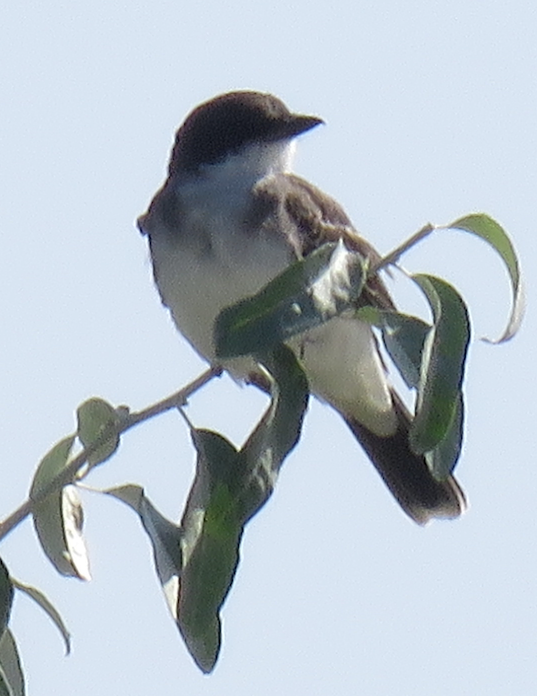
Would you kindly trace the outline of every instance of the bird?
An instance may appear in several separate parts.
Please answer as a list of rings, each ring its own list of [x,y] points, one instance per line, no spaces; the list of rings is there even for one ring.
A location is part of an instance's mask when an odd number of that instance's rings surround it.
[[[319,117],[292,112],[282,100],[272,94],[249,90],[239,90],[218,95],[192,109],[176,132],[165,181],[138,222],[139,231],[148,239],[154,279],[162,302],[169,310],[177,329],[203,359],[228,371],[236,380],[259,384],[260,368],[253,355],[220,361],[215,352],[214,323],[221,310],[253,295],[293,263],[304,258],[327,242],[340,242],[375,264],[381,257],[372,245],[358,232],[339,203],[311,183],[291,172],[297,137],[325,122]],[[441,482],[433,477],[422,454],[413,453],[408,440],[413,416],[391,382],[372,326],[352,316],[342,314],[311,330],[290,343],[306,375],[311,393],[338,411],[404,512],[421,526],[435,518],[454,519],[465,510],[465,495],[453,475]],[[380,276],[369,277],[362,293],[363,303],[390,310],[395,309],[395,303]]]

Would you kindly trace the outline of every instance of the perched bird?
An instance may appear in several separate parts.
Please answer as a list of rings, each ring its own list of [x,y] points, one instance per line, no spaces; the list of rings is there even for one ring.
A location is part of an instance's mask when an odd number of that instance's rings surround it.
[[[212,364],[217,364],[213,333],[215,319],[222,309],[254,294],[293,262],[302,258],[326,242],[342,240],[349,250],[355,250],[374,261],[380,257],[371,245],[359,234],[337,202],[312,184],[290,172],[296,137],[322,123],[321,118],[293,113],[274,95],[252,91],[235,91],[218,96],[194,108],[177,132],[165,183],[152,200],[147,212],[138,219],[139,229],[148,237],[155,281],[164,305],[168,307],[178,329],[200,355]],[[306,374],[312,393],[339,412],[406,513],[421,525],[433,518],[456,518],[465,508],[464,494],[453,476],[441,483],[433,478],[423,457],[411,452],[408,435],[412,417],[391,384],[370,325],[343,314],[312,330],[291,343]],[[364,301],[380,308],[393,309],[395,305],[380,278],[370,278],[363,292]],[[236,378],[257,383],[260,371],[252,357],[224,361],[223,366]]]

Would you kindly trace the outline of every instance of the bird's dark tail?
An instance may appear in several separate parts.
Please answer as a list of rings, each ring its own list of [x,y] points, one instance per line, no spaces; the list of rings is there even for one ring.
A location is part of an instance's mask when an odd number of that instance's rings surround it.
[[[466,507],[465,495],[453,476],[442,482],[435,479],[430,472],[423,456],[416,455],[410,449],[408,433],[412,417],[395,393],[393,396],[399,422],[399,430],[391,437],[381,437],[376,435],[352,418],[345,418],[347,424],[366,452],[377,470],[390,490],[405,512],[419,524],[426,524],[430,519],[437,518],[452,519],[462,514]]]

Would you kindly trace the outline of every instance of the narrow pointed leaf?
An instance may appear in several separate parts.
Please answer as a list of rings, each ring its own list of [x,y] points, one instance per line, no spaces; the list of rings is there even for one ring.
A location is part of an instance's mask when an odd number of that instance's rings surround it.
[[[12,661],[13,655],[11,650],[12,646],[11,633],[8,628],[9,621],[13,602],[14,589],[12,580],[6,566],[0,558],[0,696],[19,696],[16,690],[17,684],[15,665]]]
[[[470,325],[465,303],[453,287],[441,279],[427,275],[416,275],[412,277],[423,291],[431,307],[433,315],[433,327],[426,339],[424,347],[416,415],[410,433],[410,442],[414,451],[419,454],[433,450],[446,436],[456,415],[456,411],[460,396],[464,374],[464,369],[470,335]]]
[[[120,500],[130,506],[139,516],[142,524],[152,544],[154,560],[158,578],[162,586],[166,601],[175,621],[177,617],[178,584],[182,566],[182,556],[181,543],[182,533],[180,527],[164,517],[155,507],[147,497],[142,487],[134,483],[101,491]]]
[[[67,466],[74,441],[74,436],[69,436],[55,445],[43,459],[38,467],[31,486],[30,497],[34,502],[32,512],[35,529],[44,552],[60,574],[86,580],[90,579],[89,563],[85,543],[82,536],[83,518],[83,511],[78,492],[74,486],[68,485],[47,495],[44,499],[40,499],[43,493],[51,483]]]
[[[36,501],[41,494],[62,471],[67,466],[75,438],[74,434],[63,439],[53,446],[49,452],[44,456],[39,465],[34,476],[30,490],[30,499]]]
[[[425,458],[432,475],[438,480],[445,480],[453,471],[460,456],[462,447],[464,420],[464,404],[462,392],[459,392],[459,398],[456,405],[455,414],[451,424],[443,440],[432,450],[425,453]]]
[[[432,327],[417,317],[396,312],[383,310],[367,306],[358,311],[358,317],[381,329],[385,346],[392,360],[409,388],[419,389],[422,356],[426,338]],[[463,392],[459,392],[458,400],[454,418],[445,436],[435,448],[425,453],[425,458],[433,476],[439,480],[445,479],[452,471],[460,456],[462,445],[464,414]]]
[[[291,351],[282,347],[262,359],[278,385],[274,390],[271,403],[261,422],[240,453],[220,434],[205,430],[192,430],[192,437],[198,453],[196,478],[190,492],[180,528],[163,518],[150,503],[139,486],[127,485],[105,491],[131,506],[139,515],[153,545],[158,576],[165,590],[168,603],[187,646],[198,666],[205,672],[211,671],[217,659],[221,641],[220,609],[229,591],[238,564],[240,543],[245,522],[261,507],[272,491],[277,473],[284,458],[297,441],[308,396],[307,383]]]
[[[360,309],[357,314],[358,318],[381,329],[384,344],[389,355],[409,388],[417,389],[419,385],[423,348],[428,332],[432,329],[430,325],[417,317],[393,311],[366,306]]]
[[[24,696],[25,692],[25,685],[21,662],[17,646],[11,631],[7,629],[0,640],[0,681],[5,682],[0,687],[0,695],[2,692],[2,688],[6,689],[5,693],[11,694],[13,696]]]
[[[0,696],[14,696],[14,692],[10,684],[7,676],[0,665]]]
[[[13,600],[13,584],[6,566],[0,557],[0,637],[4,632],[8,626]]]
[[[14,696],[13,691],[7,679],[7,678],[0,666],[0,696]]]
[[[513,244],[505,231],[496,221],[486,214],[478,213],[462,217],[445,226],[445,228],[457,228],[475,234],[492,246],[495,251],[499,254],[507,269],[510,279],[513,293],[512,308],[507,327],[498,340],[488,342],[500,343],[508,340],[514,336],[520,327],[524,315],[525,305],[519,262]]]
[[[271,495],[284,460],[297,443],[300,436],[303,419],[307,408],[309,391],[306,378],[293,353],[284,346],[280,346],[271,352],[259,357],[259,361],[264,364],[274,380],[272,402],[266,413],[241,450],[241,466],[244,470],[245,484],[241,498],[242,515],[245,520],[250,519],[268,499]]]
[[[186,644],[197,665],[206,673],[211,671],[217,659],[221,640],[221,628],[219,610],[229,590],[238,562],[238,549],[243,529],[237,510],[237,492],[240,481],[237,469],[238,453],[231,443],[217,433],[205,430],[194,430],[192,434],[198,455],[195,481],[190,493],[182,520],[184,565],[179,587],[179,598],[177,608],[177,623]]]
[[[89,466],[95,466],[104,462],[115,452],[119,444],[118,428],[120,423],[120,418],[116,409],[104,400],[97,398],[92,398],[83,403],[77,410],[78,429],[77,433],[80,440],[85,448],[90,447],[106,433],[111,432],[110,437],[94,452],[88,458]]]
[[[88,581],[91,579],[88,555],[84,539],[82,534],[84,517],[82,505],[76,486],[69,485],[51,494],[33,506],[33,515],[34,525],[42,548],[49,560],[60,574]]]
[[[271,404],[239,453],[233,445],[218,433],[202,430],[193,430],[193,438],[198,454],[196,478],[189,497],[182,523],[183,533],[183,573],[181,577],[178,610],[178,624],[187,645],[198,666],[206,673],[212,670],[218,656],[221,639],[220,609],[228,593],[238,565],[240,543],[245,523],[258,511],[271,495],[283,460],[298,440],[308,397],[308,389],[305,377],[290,349],[281,346],[259,358],[274,380]]]
[[[384,327],[382,334],[385,346],[388,352],[409,388],[418,388],[419,383],[421,362],[425,340],[432,326],[416,317],[392,312],[386,313]]]
[[[18,590],[22,592],[28,596],[39,605],[42,610],[47,614],[59,631],[65,643],[66,654],[70,654],[71,644],[71,636],[60,614],[48,598],[39,590],[35,587],[24,583],[13,578],[13,586]]]
[[[215,339],[217,355],[223,359],[267,350],[286,341],[295,335],[307,331],[352,307],[361,293],[366,277],[366,265],[362,256],[345,248],[343,242],[324,245],[305,258],[293,264],[255,295],[223,310],[215,322]]]

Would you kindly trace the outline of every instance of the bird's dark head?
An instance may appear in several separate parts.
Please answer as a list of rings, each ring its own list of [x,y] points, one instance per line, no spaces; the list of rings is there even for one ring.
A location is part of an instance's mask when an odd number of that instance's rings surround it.
[[[169,167],[169,174],[173,175],[181,171],[196,171],[201,165],[214,164],[239,151],[247,145],[257,143],[262,144],[291,139],[321,123],[321,118],[292,113],[281,100],[270,94],[251,91],[236,91],[221,95],[201,104],[189,114],[177,132]]]

